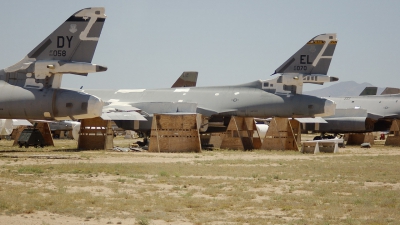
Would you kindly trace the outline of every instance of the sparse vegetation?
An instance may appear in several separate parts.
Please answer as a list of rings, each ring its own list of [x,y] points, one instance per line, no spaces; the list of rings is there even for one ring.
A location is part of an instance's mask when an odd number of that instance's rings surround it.
[[[87,151],[83,152],[61,151],[56,148],[20,150],[5,146],[8,142],[0,140],[0,156],[0,215],[26,215],[42,211],[62,215],[73,216],[92,221],[98,218],[121,218],[112,223],[128,218],[135,218],[135,224],[152,224],[152,220],[161,220],[170,223],[189,222],[195,224],[204,224],[216,222],[222,224],[264,224],[266,220],[272,224],[397,224],[400,220],[400,184],[398,172],[400,168],[400,155],[396,148],[379,146],[375,149],[347,151],[337,154],[304,155],[294,152],[256,150],[251,152],[231,151],[226,150],[201,153],[201,157],[196,157],[195,153],[178,154],[140,153],[122,153],[102,151]],[[50,155],[64,156],[59,161],[42,158],[33,158],[32,155]],[[126,157],[133,159],[149,159],[130,162]],[[152,160],[157,157],[164,160]]]
[[[140,225],[149,225],[149,222],[147,218],[139,217],[141,218],[137,219],[137,224]]]

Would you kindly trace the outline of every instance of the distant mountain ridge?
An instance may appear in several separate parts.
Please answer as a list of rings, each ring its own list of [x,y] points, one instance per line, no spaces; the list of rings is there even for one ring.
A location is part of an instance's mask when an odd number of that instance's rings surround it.
[[[359,96],[361,92],[366,88],[364,87],[375,87],[374,85],[365,82],[360,84],[354,81],[345,81],[343,82],[339,82],[328,87],[310,91],[304,91],[303,94],[311,95],[321,97],[331,97],[350,96]],[[377,94],[378,95],[382,93],[382,92],[385,88],[378,87]]]

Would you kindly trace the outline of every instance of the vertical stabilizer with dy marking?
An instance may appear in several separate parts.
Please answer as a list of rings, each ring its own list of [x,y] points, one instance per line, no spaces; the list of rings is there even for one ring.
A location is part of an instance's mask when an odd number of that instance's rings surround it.
[[[27,58],[39,60],[54,60],[73,61],[90,63],[92,60],[106,17],[104,8],[98,7],[100,8],[89,8],[83,9],[75,13],[71,16],[27,55]]]
[[[91,63],[106,17],[104,7],[95,7],[93,8],[85,8],[75,13],[71,16],[20,61],[14,65],[6,68],[0,71],[0,79],[10,82],[14,85],[22,86],[28,88],[35,88],[40,89],[46,86],[56,88],[60,87],[62,74],[71,73],[69,74],[87,75],[88,73],[106,71],[106,67]]]

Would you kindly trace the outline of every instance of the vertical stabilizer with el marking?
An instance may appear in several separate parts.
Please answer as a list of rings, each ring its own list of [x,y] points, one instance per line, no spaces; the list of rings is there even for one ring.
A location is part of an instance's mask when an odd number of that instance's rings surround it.
[[[171,88],[182,87],[196,87],[197,80],[198,76],[198,72],[194,71],[186,71],[182,73],[182,74],[175,82],[171,87]]]
[[[53,88],[59,87],[61,82],[61,75],[67,73],[81,75],[87,75],[88,73],[106,71],[106,67],[101,66],[91,63],[106,17],[104,8],[98,7],[96,8],[85,8],[75,13],[71,16],[20,61],[14,65],[6,68],[0,72],[0,78],[7,81],[12,80],[13,84],[30,88],[41,88],[50,82]],[[45,83],[39,81],[47,79]],[[24,81],[29,77],[29,81]]]
[[[328,82],[339,81],[337,77],[326,76],[336,47],[337,42],[336,33],[330,33],[328,34],[322,34],[315,37],[309,41],[299,50],[277,69],[276,69],[274,74],[280,75],[276,78],[264,81],[262,89],[272,93],[282,93],[301,94],[304,83],[322,84]]]
[[[326,75],[328,71],[337,42],[336,33],[331,33],[329,34],[322,34],[317,36],[313,38],[309,41],[299,50],[276,70],[275,73],[285,74],[290,73],[302,74],[309,75],[313,74]]]

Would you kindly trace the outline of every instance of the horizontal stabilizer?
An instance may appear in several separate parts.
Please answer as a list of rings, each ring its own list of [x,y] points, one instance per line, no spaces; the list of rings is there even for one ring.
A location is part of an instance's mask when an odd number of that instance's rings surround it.
[[[85,75],[85,76],[89,73],[91,73],[107,71],[107,67],[94,64],[90,63],[80,62],[69,62],[49,60],[50,61],[37,61],[26,63],[24,63],[24,66],[17,70],[12,71],[14,72],[23,73],[31,73],[35,74],[35,79],[44,79],[48,76],[51,76],[53,74],[65,74],[67,73],[81,75]]]

